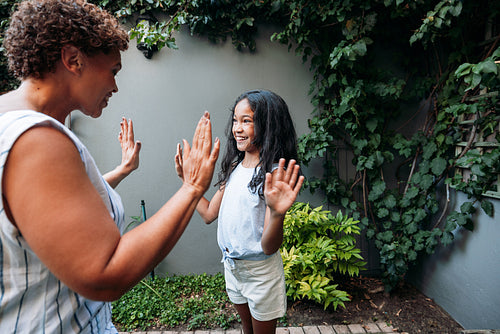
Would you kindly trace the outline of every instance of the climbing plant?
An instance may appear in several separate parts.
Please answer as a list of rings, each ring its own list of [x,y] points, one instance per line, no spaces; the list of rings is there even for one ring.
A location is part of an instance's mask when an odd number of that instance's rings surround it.
[[[333,1],[313,0],[125,0],[102,0],[93,2],[116,14],[120,19],[134,23],[130,33],[154,57],[154,52],[165,47],[175,49],[175,32],[186,27],[194,35],[206,36],[213,42],[231,41],[238,50],[252,52],[258,48],[254,38],[261,23],[275,28],[272,40],[286,45],[309,65],[313,76],[309,92],[314,109],[309,122],[310,132],[300,138],[299,151],[304,165],[319,159],[323,164],[324,174],[308,179],[307,185],[311,191],[321,191],[329,202],[342,208],[355,219],[360,221],[379,251],[384,280],[388,289],[393,288],[405,275],[409,268],[421,255],[433,252],[438,244],[450,245],[458,225],[473,231],[473,216],[479,208],[490,216],[494,215],[492,201],[483,195],[494,190],[500,170],[498,95],[500,88],[499,59],[500,19],[500,2],[493,0],[464,1],[454,0],[356,0]],[[340,176],[337,162],[344,149],[352,155],[353,176],[347,180]],[[465,193],[468,199],[456,212],[449,208],[450,186]],[[3,1],[0,5],[2,16],[14,1]],[[487,138],[490,145],[484,148],[477,145],[479,138]],[[467,178],[456,171],[466,168],[469,172]],[[3,81],[3,92],[10,87]]]

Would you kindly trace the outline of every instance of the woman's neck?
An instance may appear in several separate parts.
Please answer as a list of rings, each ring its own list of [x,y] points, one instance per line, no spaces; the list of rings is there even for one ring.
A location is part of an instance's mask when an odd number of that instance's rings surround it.
[[[57,91],[57,87],[48,84],[43,80],[27,79],[22,82],[19,88],[4,95],[0,101],[0,112],[4,112],[16,110],[32,110],[43,113],[56,119],[60,122],[63,123],[69,112],[66,112],[65,104],[64,100],[57,98],[61,95]]]

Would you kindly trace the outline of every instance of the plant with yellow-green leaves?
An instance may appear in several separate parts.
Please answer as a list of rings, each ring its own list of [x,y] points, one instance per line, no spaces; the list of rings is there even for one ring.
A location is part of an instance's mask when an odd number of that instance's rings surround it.
[[[284,239],[281,251],[284,266],[287,289],[287,295],[294,300],[301,299],[308,299],[322,304],[325,309],[332,304],[335,310],[339,305],[344,306],[344,302],[349,301],[349,296],[346,292],[337,289],[339,284],[335,284],[335,276],[339,274],[358,275],[366,263],[360,254],[360,250],[356,246],[356,240],[355,236],[360,234],[359,222],[339,212],[335,216],[321,207],[311,208],[309,204],[299,202],[294,204],[287,214],[284,221]]]

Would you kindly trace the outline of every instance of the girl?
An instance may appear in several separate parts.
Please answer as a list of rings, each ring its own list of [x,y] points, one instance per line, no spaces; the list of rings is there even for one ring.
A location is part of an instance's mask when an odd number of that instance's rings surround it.
[[[283,240],[283,222],[286,212],[294,202],[305,178],[299,175],[299,167],[296,163],[296,136],[293,124],[285,101],[275,93],[263,90],[255,90],[244,93],[236,100],[227,129],[228,144],[226,153],[223,158],[217,184],[219,188],[210,202],[202,197],[196,209],[207,224],[218,218],[218,243],[223,255],[227,293],[239,313],[244,333],[275,333],[277,319],[285,315],[286,309],[286,294],[283,265],[279,249]],[[177,174],[182,178],[182,152],[179,144],[175,158]],[[288,160],[288,169],[283,168]]]

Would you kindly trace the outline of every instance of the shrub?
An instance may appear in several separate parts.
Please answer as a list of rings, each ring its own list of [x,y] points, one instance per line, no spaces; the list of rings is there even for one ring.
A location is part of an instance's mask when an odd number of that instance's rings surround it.
[[[284,223],[284,239],[281,251],[284,266],[287,289],[287,296],[295,300],[305,298],[322,304],[325,309],[331,304],[336,309],[338,305],[345,307],[344,302],[349,301],[350,297],[346,292],[337,289],[338,284],[334,284],[335,273],[347,274],[351,276],[358,275],[365,265],[359,249],[355,247],[356,241],[355,236],[360,234],[359,222],[342,214],[340,210],[335,217],[328,211],[322,210],[322,207],[312,208],[306,203],[296,202],[287,213]]]

